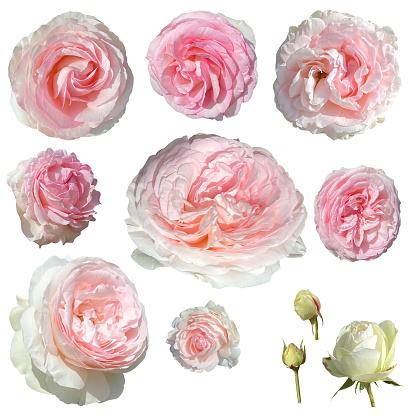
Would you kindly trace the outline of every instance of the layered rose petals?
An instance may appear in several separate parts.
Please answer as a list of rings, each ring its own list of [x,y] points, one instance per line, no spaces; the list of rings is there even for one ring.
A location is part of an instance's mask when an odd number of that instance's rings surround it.
[[[368,260],[377,258],[388,249],[396,238],[400,227],[400,203],[393,181],[381,170],[361,166],[353,169],[342,169],[331,173],[326,179],[316,198],[315,207],[315,218],[316,228],[322,241],[331,252],[340,258],[353,261],[358,260]]]
[[[280,258],[302,255],[305,250],[300,234],[304,226],[306,215],[302,197],[285,171],[267,150],[260,148],[253,148],[241,142],[211,135],[197,135],[189,139],[185,137],[176,140],[150,158],[128,188],[129,207],[128,232],[138,248],[133,254],[133,258],[144,267],[151,269],[163,265],[191,273],[216,287],[233,286],[244,287],[266,283],[279,267]]]
[[[392,30],[387,27],[381,28],[358,17],[330,11],[322,12],[318,11],[298,27],[291,27],[287,38],[277,52],[276,65],[277,78],[274,84],[276,106],[294,126],[315,133],[324,133],[333,139],[346,139],[371,127],[384,120],[386,110],[395,101],[399,88],[398,65],[395,57],[396,39]]]
[[[8,175],[8,183],[15,195],[17,211],[21,219],[22,231],[29,240],[35,242],[40,246],[61,241],[64,243],[71,242],[88,226],[89,222],[94,220],[95,206],[99,204],[100,194],[95,188],[97,182],[89,165],[84,164],[79,161],[74,153],[69,154],[64,150],[57,150],[47,149],[36,157],[20,162],[16,169]]]
[[[24,124],[37,129],[47,135],[64,139],[75,139],[83,136],[100,134],[109,130],[123,114],[133,86],[133,76],[127,62],[124,46],[117,37],[107,27],[94,17],[73,12],[69,12],[58,16],[18,43],[14,50],[9,66],[9,76],[12,88],[12,96],[11,103],[18,119]]]
[[[389,381],[389,377],[395,367],[393,363],[395,352],[395,346],[397,330],[393,322],[388,319],[379,324],[373,322],[361,321],[356,321],[342,328],[337,338],[335,347],[331,356],[322,359],[323,364],[330,374],[336,377],[347,377],[353,381],[357,381],[361,383],[368,383],[386,380]]]
[[[240,351],[237,347],[239,343],[239,334],[235,325],[229,318],[223,307],[211,301],[204,307],[197,307],[188,309],[184,311],[173,321],[172,325],[174,329],[168,334],[167,342],[171,345],[170,349],[175,359],[185,368],[195,372],[212,371],[217,365],[226,366],[231,368],[237,364]]]
[[[123,272],[116,266],[97,258],[81,258],[72,260],[53,257],[35,271],[31,283],[28,303],[20,299],[18,307],[11,311],[11,323],[16,332],[12,345],[11,356],[14,365],[26,376],[27,384],[35,390],[54,394],[61,400],[67,403],[85,404],[104,401],[118,397],[123,390],[124,378],[122,373],[131,370],[143,359],[147,348],[147,325],[143,307],[139,300],[134,286]]]
[[[242,21],[236,21],[219,14],[207,12],[195,12],[180,15],[164,28],[149,46],[147,57],[149,61],[149,71],[153,88],[176,110],[192,118],[205,118],[221,120],[223,116],[230,117],[238,113],[242,103],[250,99],[257,82],[256,57],[254,50],[254,36],[252,30]]]

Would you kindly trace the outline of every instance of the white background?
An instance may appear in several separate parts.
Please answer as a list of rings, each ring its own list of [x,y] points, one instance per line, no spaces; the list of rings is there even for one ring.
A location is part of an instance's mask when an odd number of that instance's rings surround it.
[[[300,414],[304,410],[322,415],[361,413],[371,407],[366,392],[355,395],[352,388],[341,392],[331,401],[332,396],[345,380],[332,377],[324,368],[320,360],[334,347],[339,330],[354,320],[393,321],[398,329],[395,361],[398,365],[391,377],[405,387],[394,387],[382,383],[373,389],[378,414],[390,414],[392,410],[410,408],[415,390],[415,335],[414,280],[416,184],[414,166],[415,142],[415,38],[414,19],[416,8],[411,2],[397,1],[262,1],[212,0],[203,6],[194,1],[132,1],[74,0],[70,1],[8,1],[1,22],[0,102],[2,150],[0,156],[0,180],[2,232],[1,247],[0,360],[3,410],[8,408],[16,415],[47,414],[111,415],[115,413],[141,415],[168,414],[174,416],[193,414],[202,415]],[[131,260],[130,255],[135,248],[126,231],[127,201],[125,194],[129,183],[150,156],[176,138],[197,133],[213,133],[267,148],[288,172],[303,195],[309,215],[302,235],[308,253],[301,259],[285,259],[269,284],[247,289],[213,289],[209,285],[169,268],[146,271]],[[61,257],[98,256],[119,266],[135,284],[147,315],[150,334],[150,346],[145,361],[126,376],[125,391],[118,400],[81,407],[61,403],[57,398],[32,391],[9,360],[9,347],[13,332],[8,321],[9,310],[15,305],[15,293],[26,297],[32,272],[52,255]],[[273,92],[275,52],[286,37],[288,28],[309,17],[317,8],[347,12],[393,28],[398,37],[400,70],[402,86],[397,102],[390,108],[385,123],[347,141],[334,141],[323,135],[315,135],[293,128],[275,108]],[[48,137],[19,123],[9,105],[10,87],[6,69],[14,46],[22,38],[59,14],[69,10],[94,15],[108,26],[125,44],[129,63],[135,77],[134,87],[126,113],[117,125],[105,135],[69,141]],[[251,101],[242,105],[239,115],[223,121],[194,120],[174,111],[150,86],[145,56],[150,42],[177,14],[197,10],[207,10],[247,21],[256,35],[259,80]],[[382,169],[395,181],[402,204],[402,227],[392,247],[377,260],[352,263],[338,260],[325,249],[316,232],[313,219],[313,201],[327,174],[342,167],[354,167],[361,164]],[[82,162],[90,164],[97,178],[102,204],[97,209],[96,220],[71,245],[51,244],[40,249],[21,233],[13,195],[6,183],[6,173],[14,169],[19,161],[33,156],[48,147],[74,152]],[[224,306],[238,327],[241,337],[241,360],[232,370],[218,366],[213,372],[199,374],[186,371],[172,358],[165,340],[172,321],[182,309],[204,305],[211,299]],[[299,289],[308,289],[320,296],[325,323],[320,328],[320,341],[314,341],[309,322],[302,322],[293,310],[293,298]],[[282,337],[287,343],[305,341],[308,359],[299,372],[303,404],[297,405],[293,373],[281,363]]]

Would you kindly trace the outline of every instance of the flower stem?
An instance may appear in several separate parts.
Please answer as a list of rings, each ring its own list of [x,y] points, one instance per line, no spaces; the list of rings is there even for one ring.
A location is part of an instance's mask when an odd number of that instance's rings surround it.
[[[293,370],[295,374],[295,379],[297,394],[298,403],[301,403],[301,397],[300,390],[299,379],[298,372],[299,368],[298,368],[293,369]]]
[[[319,340],[318,335],[318,321],[316,318],[315,323],[315,340]]]
[[[371,407],[375,407],[375,403],[371,388],[371,383],[365,383],[364,385],[366,389],[370,400],[371,406]]]

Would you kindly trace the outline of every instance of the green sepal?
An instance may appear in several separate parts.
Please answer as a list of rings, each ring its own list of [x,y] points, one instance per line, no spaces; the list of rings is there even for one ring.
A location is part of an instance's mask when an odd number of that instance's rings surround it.
[[[361,394],[361,391],[365,389],[365,385],[364,387],[363,383],[359,382],[358,381],[355,387],[355,395],[357,392],[358,387],[360,392]]]
[[[403,386],[394,381],[389,378],[385,378],[387,379],[383,380],[384,383],[389,384],[396,386]]]
[[[355,381],[354,381],[349,378],[346,381],[341,387],[332,397],[333,398],[334,398],[336,394],[340,391],[348,388],[354,385]]]

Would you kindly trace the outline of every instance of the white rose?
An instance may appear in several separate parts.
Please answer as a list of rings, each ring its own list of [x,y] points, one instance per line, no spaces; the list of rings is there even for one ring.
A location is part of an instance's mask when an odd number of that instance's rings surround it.
[[[363,321],[358,322],[356,321],[345,327],[341,330],[336,342],[333,354],[326,358],[323,358],[323,363],[325,367],[333,376],[340,377],[347,377],[353,381],[357,381],[361,383],[368,383],[386,380],[395,368],[392,364],[395,353],[395,342],[397,331],[392,321],[387,320],[377,325],[376,323]]]

